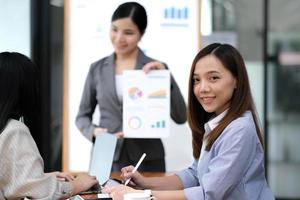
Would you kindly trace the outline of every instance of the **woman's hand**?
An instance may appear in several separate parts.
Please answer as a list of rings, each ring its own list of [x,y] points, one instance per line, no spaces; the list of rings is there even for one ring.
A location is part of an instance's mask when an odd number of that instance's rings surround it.
[[[94,129],[93,136],[96,137],[96,135],[104,133],[107,133],[108,131],[108,129],[104,128],[102,128],[98,127]],[[118,138],[122,138],[124,137],[124,133],[121,131],[119,132],[114,133],[114,135]]]
[[[72,181],[76,178],[70,173],[68,172],[64,172],[54,171],[56,172],[45,173],[52,176],[54,176],[58,179],[56,180],[63,181]]]
[[[165,65],[161,62],[157,61],[153,61],[151,62],[150,62],[144,65],[143,68],[142,68],[145,73],[147,73],[152,70],[164,70],[166,69]]]
[[[85,191],[89,189],[93,186],[98,183],[98,182],[95,176],[91,176],[85,173],[80,173],[78,174],[77,174],[76,178],[72,181],[71,182],[73,186],[73,195],[77,194],[83,191]]]
[[[110,197],[114,200],[123,200],[123,197],[125,193],[142,192],[144,191],[142,191],[136,190],[130,187],[123,185],[117,185],[119,186],[105,187],[104,187],[103,191],[104,193],[108,193]]]
[[[95,127],[93,131],[93,135],[95,138],[97,134],[106,133],[108,130],[105,128],[97,127],[96,128]]]
[[[114,134],[118,139],[119,139],[124,137],[124,133],[121,131]]]
[[[138,172],[132,173],[134,166],[130,165],[132,166],[128,166],[121,169],[121,177],[123,181],[130,179],[129,185],[135,188],[145,188],[145,184],[146,180],[144,179],[147,179]]]

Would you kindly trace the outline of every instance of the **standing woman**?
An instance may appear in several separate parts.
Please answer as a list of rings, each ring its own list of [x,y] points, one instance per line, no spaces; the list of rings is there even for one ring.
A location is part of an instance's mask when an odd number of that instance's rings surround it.
[[[273,200],[274,198],[267,184],[265,176],[264,159],[263,139],[251,93],[246,67],[242,57],[238,51],[230,45],[214,43],[204,48],[196,55],[191,68],[189,82],[188,119],[192,132],[192,140],[194,161],[191,166],[173,175],[162,177],[154,177],[148,178],[144,177],[139,173],[132,173],[133,166],[126,167],[122,169],[122,176],[125,180],[131,177],[131,185],[139,188],[152,189],[152,194],[156,199],[165,200]],[[143,192],[124,186],[118,186],[104,189],[116,200],[123,199],[123,194],[130,192]]]
[[[30,134],[38,134],[36,127],[40,122],[38,109],[40,104],[39,100],[38,79],[37,68],[24,54],[4,52],[0,54],[0,199],[20,199],[26,197],[33,199],[54,199],[65,199],[80,192],[88,189],[98,182],[96,178],[85,174],[80,174],[75,179],[71,174],[58,172],[44,173],[44,165],[35,142]]]
[[[99,60],[91,65],[86,80],[80,105],[78,114],[76,118],[76,124],[83,135],[92,142],[96,134],[101,134],[101,132],[107,132],[115,134],[119,137],[115,154],[114,156],[113,171],[120,171],[122,167],[132,164],[137,162],[143,153],[147,154],[145,160],[139,168],[142,171],[165,171],[164,149],[161,139],[123,139],[122,126],[123,121],[122,118],[122,75],[124,70],[137,70],[141,69],[147,72],[158,69],[167,69],[166,64],[157,61],[145,55],[138,45],[145,31],[147,24],[147,16],[144,7],[135,2],[127,2],[119,6],[115,11],[112,16],[110,34],[111,41],[115,51],[110,55]],[[172,75],[171,80],[171,117],[176,123],[183,124],[186,120],[186,105],[177,84]],[[98,125],[92,124],[92,117],[97,103],[99,106],[101,117]]]

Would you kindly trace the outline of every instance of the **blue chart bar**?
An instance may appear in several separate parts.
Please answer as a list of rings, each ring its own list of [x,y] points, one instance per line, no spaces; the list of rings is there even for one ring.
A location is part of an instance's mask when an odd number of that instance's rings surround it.
[[[163,121],[158,121],[151,125],[151,128],[165,128],[166,127],[165,120],[161,120]]]
[[[184,19],[188,19],[188,8],[186,6],[183,10],[183,17]]]
[[[165,121],[163,119],[162,124],[162,128],[165,128]]]
[[[167,19],[188,19],[188,9],[187,7],[181,8],[169,7],[171,8],[168,8],[164,9],[164,18]]]

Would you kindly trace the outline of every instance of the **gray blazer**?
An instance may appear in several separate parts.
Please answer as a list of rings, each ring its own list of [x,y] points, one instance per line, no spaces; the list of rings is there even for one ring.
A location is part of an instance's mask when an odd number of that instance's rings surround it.
[[[92,142],[94,128],[98,126],[100,127],[107,128],[109,133],[114,133],[122,131],[122,102],[120,102],[117,96],[115,81],[115,55],[114,53],[109,56],[101,59],[92,64],[89,71],[86,79],[78,113],[76,119],[76,125],[84,136]],[[114,160],[118,160],[121,147],[123,144],[128,152],[129,157],[133,160],[138,160],[143,152],[147,153],[146,160],[154,160],[164,158],[164,151],[162,143],[160,139],[125,139],[123,140],[118,140],[115,156]],[[186,122],[186,105],[177,84],[171,75],[171,118],[177,123],[181,124]],[[149,57],[147,57],[139,48],[139,52],[135,69],[141,69],[147,63],[155,60]],[[92,116],[98,103],[101,115],[100,118],[99,125],[92,124]]]

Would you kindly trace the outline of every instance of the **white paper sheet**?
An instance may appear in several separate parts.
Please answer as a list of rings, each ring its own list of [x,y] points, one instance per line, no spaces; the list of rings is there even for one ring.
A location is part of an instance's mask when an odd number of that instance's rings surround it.
[[[170,133],[170,74],[169,70],[153,70],[146,74],[141,70],[128,70],[123,73],[123,127],[124,137],[131,138],[161,138],[168,137]]]

